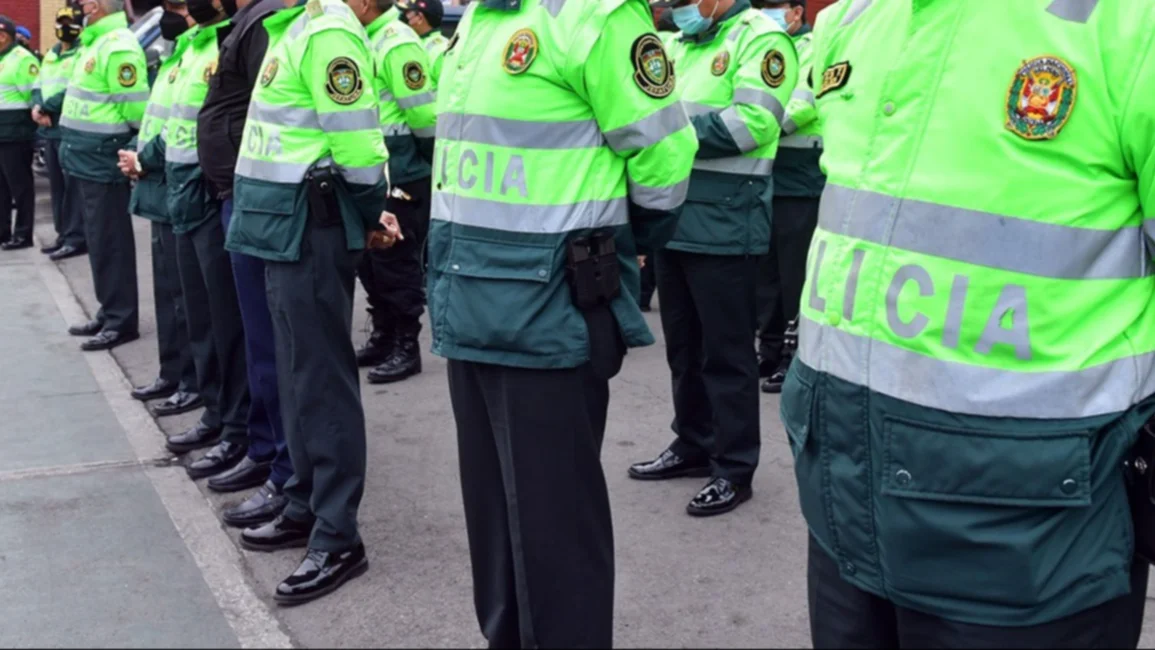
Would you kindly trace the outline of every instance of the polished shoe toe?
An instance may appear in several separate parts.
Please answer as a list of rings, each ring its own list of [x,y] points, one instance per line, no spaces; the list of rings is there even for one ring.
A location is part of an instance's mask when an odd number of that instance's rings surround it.
[[[710,464],[704,460],[690,461],[681,457],[670,449],[666,449],[655,459],[630,466],[628,470],[629,477],[638,480],[661,480],[684,477],[706,477],[710,475]]]
[[[53,261],[59,261],[84,255],[88,252],[86,248],[69,245],[66,245],[49,254],[49,259]]]
[[[235,527],[245,527],[256,526],[274,520],[283,510],[287,503],[287,499],[282,490],[271,482],[267,482],[247,499],[240,503],[226,508],[222,512],[222,521],[227,525]]]
[[[195,480],[217,475],[232,468],[242,460],[247,452],[247,445],[228,441],[222,441],[207,451],[204,456],[189,464],[186,469],[190,477]]]
[[[55,252],[63,247],[65,245],[59,239],[53,243],[49,245],[42,247],[40,250],[41,253],[48,255]]]
[[[307,547],[314,523],[297,521],[280,514],[270,522],[257,526],[245,529],[240,536],[240,545],[249,551],[267,552],[284,549]]]
[[[212,446],[218,443],[221,433],[221,428],[208,426],[199,421],[196,425],[184,432],[170,436],[166,443],[166,447],[173,453],[181,454],[198,449]]]
[[[105,329],[88,340],[82,343],[80,347],[85,351],[92,351],[109,350],[132,341],[139,339],[139,333],[135,332],[123,332]]]
[[[271,472],[272,461],[259,461],[246,456],[231,469],[212,478],[206,484],[209,489],[218,492],[234,492],[257,487],[263,485],[267,480]]]
[[[147,401],[166,398],[174,394],[177,390],[177,384],[159,377],[150,384],[146,386],[135,387],[131,392],[131,396],[135,399],[142,401]]]
[[[167,400],[153,407],[153,414],[157,417],[163,417],[172,416],[188,412],[199,408],[204,405],[203,399],[199,394],[190,392],[178,391],[170,396]]]
[[[33,247],[33,243],[31,239],[24,237],[13,237],[8,241],[0,244],[0,248],[7,251],[11,250],[15,250]]]
[[[762,382],[761,387],[761,392],[769,394],[774,394],[781,393],[785,378],[785,372],[778,371],[773,374]]]
[[[741,486],[723,478],[713,478],[691,501],[687,506],[688,514],[701,517],[718,515],[730,512],[752,497],[752,489],[748,486]]]
[[[68,333],[73,336],[90,337],[100,333],[103,328],[103,321],[93,319],[84,323],[69,327]]]
[[[277,586],[274,599],[279,605],[297,605],[311,601],[333,592],[347,582],[365,573],[369,567],[363,544],[359,544],[353,548],[342,552],[330,552],[310,548],[296,571]]]

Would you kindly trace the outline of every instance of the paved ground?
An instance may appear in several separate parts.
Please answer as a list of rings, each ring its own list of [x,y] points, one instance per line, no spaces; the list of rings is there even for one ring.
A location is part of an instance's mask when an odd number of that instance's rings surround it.
[[[472,608],[467,550],[457,479],[457,458],[443,362],[426,354],[424,374],[390,388],[362,385],[369,428],[370,471],[360,522],[372,565],[369,573],[330,597],[303,607],[281,610],[271,605],[270,591],[297,563],[300,553],[252,554],[236,548],[236,531],[223,529],[211,514],[230,499],[195,489],[179,467],[167,467],[157,425],[126,394],[128,383],[150,382],[157,370],[147,223],[136,226],[143,339],[108,353],[81,355],[64,324],[95,310],[88,261],[83,257],[53,265],[31,250],[0,257],[0,298],[7,307],[0,325],[0,358],[5,358],[0,406],[6,421],[0,433],[0,575],[17,589],[0,589],[0,646],[149,645],[351,647],[419,646],[482,647]],[[777,415],[778,398],[763,396],[763,458],[752,501],[730,516],[700,521],[684,515],[683,506],[701,484],[699,478],[652,485],[626,479],[627,464],[658,452],[670,440],[668,376],[660,344],[630,353],[623,372],[615,381],[604,458],[614,507],[617,551],[616,645],[638,647],[808,647],[805,590],[805,529],[799,513],[787,443]],[[196,413],[158,422],[170,434],[195,422]],[[45,201],[41,201],[37,236],[52,238]],[[365,340],[360,303],[354,339]]]

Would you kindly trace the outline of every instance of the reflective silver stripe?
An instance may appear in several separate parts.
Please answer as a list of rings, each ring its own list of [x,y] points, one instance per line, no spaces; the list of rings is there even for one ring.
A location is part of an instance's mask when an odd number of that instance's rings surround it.
[[[772,172],[774,159],[766,159],[742,157],[731,157],[716,159],[696,159],[693,164],[693,170],[710,171],[740,175],[769,176]]]
[[[679,103],[675,102],[631,124],[606,132],[604,136],[609,145],[617,152],[644,148],[655,144],[689,125],[689,120],[684,107]]]
[[[707,114],[713,112],[719,112],[724,108],[707,105],[703,103],[686,101],[682,101],[680,102],[689,117]]]
[[[871,5],[873,0],[853,0],[854,4],[850,7],[840,23],[840,28],[850,24],[855,20]]]
[[[373,185],[380,181],[384,178],[385,163],[376,165],[361,167],[337,166],[339,171],[346,180],[352,183],[367,185]]]
[[[742,23],[735,28],[729,33],[727,37],[727,41],[733,42],[738,40],[738,39],[748,26],[748,23]]]
[[[385,137],[394,137],[398,136],[411,135],[412,131],[408,125],[404,124],[392,124],[390,125],[386,125],[381,127],[382,132]]]
[[[792,117],[787,116],[782,122],[781,125],[781,129],[784,134],[788,136],[795,133],[798,129],[797,125]]]
[[[165,152],[165,158],[166,162],[186,164],[199,164],[199,160],[196,148],[176,148],[168,145]]]
[[[779,148],[808,149],[823,149],[823,140],[822,136],[816,135],[790,135],[781,138],[779,144]]]
[[[1086,23],[1098,4],[1099,0],[1055,0],[1047,7],[1047,12],[1065,20],[1080,23]]]
[[[1123,279],[1144,277],[1153,273],[1144,248],[1144,235],[1140,226],[1103,230],[1065,226],[909,199],[901,199],[877,193],[828,184],[823,194],[820,206],[819,225],[823,230],[917,253],[1034,276],[1067,279]]]
[[[289,31],[289,36],[294,39],[301,35],[307,28],[312,16],[306,11],[299,16],[294,22]],[[348,7],[342,3],[330,5],[328,4],[323,5],[323,13],[329,15],[344,16],[356,19],[354,15]]]
[[[181,104],[176,104],[170,107],[170,117],[177,119],[196,120],[199,113],[200,107],[196,106]]]
[[[392,102],[395,100],[395,96],[390,91],[386,90],[382,90],[379,94],[379,102],[384,103],[388,102]]]
[[[320,127],[327,132],[343,132],[369,130],[377,130],[379,126],[379,116],[376,107],[346,111],[323,113],[319,114]]]
[[[171,111],[169,107],[150,103],[146,108],[145,115],[163,120],[168,118]]]
[[[244,177],[271,182],[293,184],[301,182],[305,175],[315,164],[309,163],[292,163],[260,160],[246,157],[242,155],[238,160],[236,174]]]
[[[146,102],[149,98],[149,92],[106,94],[93,92],[73,87],[67,89],[67,95],[79,100],[97,103],[115,103]]]
[[[1144,219],[1143,225],[1143,229],[1151,245],[1155,248],[1155,218]]]
[[[397,99],[396,101],[399,108],[406,110],[433,103],[436,101],[436,96],[434,91],[427,91],[411,96]]]
[[[30,85],[0,85],[0,92],[30,92],[35,89],[35,84]]]
[[[252,101],[249,106],[247,119],[285,127],[320,129],[320,122],[316,112],[310,108],[302,108],[272,105],[257,101]]]
[[[814,91],[807,89],[796,89],[791,95],[791,99],[796,99],[811,105],[815,105],[815,100]]]
[[[817,370],[895,398],[923,406],[951,412],[986,416],[1043,419],[1074,419],[1121,412],[1155,391],[1155,354],[1151,353],[1121,359],[1078,371],[1014,372],[936,359],[888,343],[857,336],[802,316],[799,334],[799,360]]]
[[[777,98],[770,94],[757,89],[747,88],[739,88],[734,90],[732,102],[735,104],[750,104],[759,106],[768,110],[773,114],[778,122],[781,123],[785,114],[785,108]]]
[[[684,203],[689,185],[689,177],[676,185],[665,187],[650,187],[629,181],[629,198],[638,206],[649,209],[668,211],[673,210]]]
[[[560,13],[566,3],[566,0],[542,0],[541,5],[549,12],[552,17],[556,18]]]
[[[419,138],[434,138],[436,129],[433,125],[429,127],[414,129],[412,130],[414,135]]]
[[[734,106],[730,106],[723,110],[720,114],[724,125],[741,152],[746,153],[758,148],[758,143],[754,138],[747,125],[738,114]]]
[[[457,196],[446,192],[434,192],[432,204],[432,219],[491,229],[514,232],[546,234],[557,234],[582,229],[623,225],[628,223],[628,202],[625,197],[599,201],[595,200],[563,205],[514,204],[479,198]]]
[[[105,123],[93,122],[65,116],[60,119],[60,125],[73,130],[91,133],[112,135],[117,134],[127,134],[132,130],[128,124],[124,123]]]
[[[32,107],[31,101],[19,101],[17,102],[0,102],[0,110],[14,110],[27,109]]]
[[[600,147],[606,143],[596,121],[591,119],[565,122],[542,122],[526,121],[472,114],[454,113],[444,113],[437,116],[436,137],[448,140],[470,142],[487,145],[531,149],[572,149]]]

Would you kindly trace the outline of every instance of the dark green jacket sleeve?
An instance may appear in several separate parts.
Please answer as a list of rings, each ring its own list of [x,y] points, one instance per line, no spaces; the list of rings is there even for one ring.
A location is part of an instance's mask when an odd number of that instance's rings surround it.
[[[711,112],[694,116],[690,118],[697,135],[699,143],[697,158],[702,159],[722,158],[742,155],[742,151],[731,136],[719,113],[711,110]]]
[[[151,139],[141,147],[138,147],[138,159],[143,170],[149,173],[159,173],[163,172],[165,168],[166,144],[163,138],[158,136]]]

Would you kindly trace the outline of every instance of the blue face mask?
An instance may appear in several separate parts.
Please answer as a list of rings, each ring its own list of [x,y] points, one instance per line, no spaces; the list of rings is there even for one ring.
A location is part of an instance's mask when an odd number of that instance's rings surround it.
[[[788,31],[788,23],[786,17],[786,8],[775,8],[773,9],[763,9],[762,12],[768,17],[775,21],[784,31]]]
[[[707,30],[712,25],[712,19],[704,17],[700,14],[697,4],[683,6],[674,8],[671,13],[674,22],[679,29],[684,33],[688,35],[693,35],[701,33]]]

